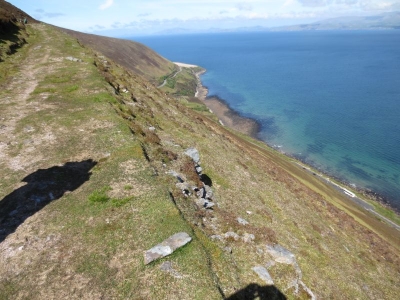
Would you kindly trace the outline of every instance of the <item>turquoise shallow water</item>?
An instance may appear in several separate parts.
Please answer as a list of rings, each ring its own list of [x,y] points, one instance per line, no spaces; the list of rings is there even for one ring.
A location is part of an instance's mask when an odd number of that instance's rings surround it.
[[[168,59],[202,66],[208,70],[201,79],[208,88],[210,95],[216,95],[223,99],[235,110],[243,115],[257,120],[262,126],[258,137],[267,143],[314,166],[323,171],[358,187],[371,190],[385,197],[394,206],[400,209],[400,30],[387,31],[296,32],[256,33],[239,33],[181,36],[143,37],[134,39],[149,46]]]

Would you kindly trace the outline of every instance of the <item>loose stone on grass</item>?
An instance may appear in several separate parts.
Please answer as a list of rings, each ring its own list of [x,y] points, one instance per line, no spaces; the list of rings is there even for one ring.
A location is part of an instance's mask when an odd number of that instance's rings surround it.
[[[197,164],[198,164],[200,160],[200,156],[198,150],[195,148],[188,148],[185,152],[186,155],[192,158],[193,161]]]
[[[188,234],[184,232],[180,232],[173,235],[159,244],[146,251],[144,255],[144,261],[146,265],[153,261],[171,254],[177,249],[189,243],[192,239]]]
[[[249,222],[242,218],[238,217],[237,219],[238,223],[242,225],[246,225],[250,223]]]
[[[272,278],[266,268],[262,266],[256,266],[251,269],[262,279],[267,285],[273,285],[274,283]]]

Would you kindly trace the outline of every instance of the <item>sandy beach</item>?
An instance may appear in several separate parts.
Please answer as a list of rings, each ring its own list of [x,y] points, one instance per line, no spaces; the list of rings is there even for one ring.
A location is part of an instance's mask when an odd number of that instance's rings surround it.
[[[196,73],[197,81],[197,90],[195,96],[200,100],[218,117],[220,121],[223,125],[255,138],[256,138],[259,131],[259,124],[255,120],[243,117],[229,107],[227,103],[221,99],[215,96],[208,97],[208,90],[202,83],[200,77],[207,70],[203,70],[203,71]]]

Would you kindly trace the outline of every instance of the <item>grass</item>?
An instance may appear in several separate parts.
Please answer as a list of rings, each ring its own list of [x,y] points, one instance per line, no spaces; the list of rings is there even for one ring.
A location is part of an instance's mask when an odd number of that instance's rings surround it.
[[[111,190],[111,187],[107,186],[99,190],[97,190],[93,192],[89,195],[88,200],[94,203],[99,202],[99,203],[103,203],[108,202],[111,198],[107,195],[107,191]]]
[[[371,298],[394,299],[399,292],[398,265],[398,250],[332,204],[341,201],[340,195],[294,164],[291,159],[277,153],[260,142],[221,127],[203,105],[173,98],[156,89],[146,81],[110,61],[108,71],[98,69],[92,61],[98,59],[88,48],[81,48],[75,40],[46,25],[32,30],[29,47],[23,48],[20,53],[28,58],[36,44],[49,45],[49,62],[36,67],[47,70],[37,74],[38,84],[27,102],[35,105],[40,111],[24,111],[24,106],[16,102],[23,117],[16,119],[12,139],[17,143],[4,151],[24,167],[18,171],[12,170],[5,159],[0,163],[2,174],[8,174],[1,181],[1,199],[21,184],[21,179],[37,170],[69,162],[91,158],[98,163],[91,171],[90,179],[73,191],[67,192],[28,219],[8,239],[0,269],[0,285],[3,298],[38,298],[67,297],[86,298],[221,299],[220,288],[227,297],[253,282],[263,284],[251,269],[256,265],[265,265],[272,260],[265,250],[265,245],[277,243],[294,253],[303,274],[303,280],[319,298]],[[165,172],[173,170],[197,185],[201,185],[192,161],[183,153],[189,146],[199,149],[202,171],[211,179],[216,206],[213,211],[196,210],[192,199],[184,197],[176,186],[177,180]],[[193,239],[191,243],[167,257],[146,266],[143,262],[143,252],[181,230],[187,232]],[[270,270],[276,285],[289,299],[298,299],[293,290],[285,289],[296,275],[290,266],[275,264]],[[232,230],[242,236],[247,232],[255,235],[254,242],[210,240],[210,235],[219,235]],[[160,265],[167,260],[182,277],[178,279],[160,270]],[[368,218],[343,202],[339,202],[345,209],[367,223]],[[82,63],[67,62],[59,59],[68,56],[82,58]],[[191,74],[181,73],[176,76],[176,87]],[[115,86],[125,86],[129,92],[115,95]],[[36,142],[32,147],[20,142],[29,137]],[[250,223],[244,227],[237,222],[239,216]],[[3,110],[9,112],[17,106],[2,105]],[[12,91],[2,90],[0,95],[12,95]],[[32,126],[36,131],[24,132],[26,126]],[[231,246],[232,254],[225,248]]]

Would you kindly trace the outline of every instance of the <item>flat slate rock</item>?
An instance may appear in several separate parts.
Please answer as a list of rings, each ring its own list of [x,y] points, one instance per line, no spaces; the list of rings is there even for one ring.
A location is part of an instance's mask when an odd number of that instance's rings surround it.
[[[262,266],[256,266],[251,269],[256,273],[257,273],[260,278],[261,279],[268,285],[273,285],[274,283],[272,278],[266,268]]]
[[[195,148],[188,148],[185,152],[186,155],[192,158],[193,161],[198,164],[200,160],[200,155],[197,149]]]
[[[274,246],[267,245],[267,251],[273,258],[276,262],[285,264],[289,264],[293,265],[297,264],[296,261],[295,255],[285,248],[279,245],[272,245]]]
[[[184,232],[180,232],[173,235],[159,244],[146,251],[144,255],[144,260],[145,264],[149,264],[151,262],[155,260],[169,255],[173,253],[177,249],[189,243],[192,239],[188,234]]]

